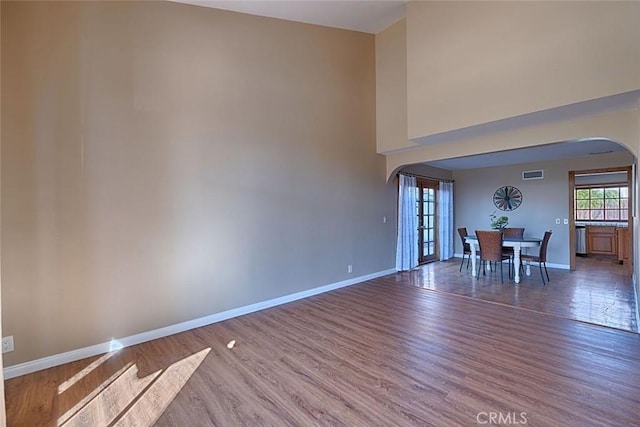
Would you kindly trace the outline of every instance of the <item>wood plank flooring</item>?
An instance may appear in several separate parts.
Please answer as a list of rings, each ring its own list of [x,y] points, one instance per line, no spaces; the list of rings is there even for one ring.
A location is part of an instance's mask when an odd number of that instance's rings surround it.
[[[625,267],[614,260],[605,258],[580,258],[576,260],[576,271],[549,268],[550,281],[544,287],[537,264],[531,266],[531,276],[523,276],[519,285],[508,279],[506,271],[504,284],[500,280],[500,271],[475,278],[471,278],[471,268],[459,270],[461,259],[455,259],[423,265],[414,270],[396,275],[397,283],[409,284],[427,289],[450,293],[518,307],[567,318],[630,331],[638,332],[634,292],[631,278],[625,271]]]
[[[410,426],[465,426],[489,423],[490,417],[504,425],[516,423],[537,426],[632,426],[640,421],[640,335],[550,315],[519,307],[413,286],[404,274],[395,274],[317,296],[121,350],[107,355],[80,361],[6,381],[7,418],[9,426],[104,425],[212,426],[281,425]],[[169,375],[166,385],[154,386]],[[231,349],[227,345],[232,339],[237,342]],[[140,392],[132,402],[128,396]],[[82,408],[92,406],[90,415]]]

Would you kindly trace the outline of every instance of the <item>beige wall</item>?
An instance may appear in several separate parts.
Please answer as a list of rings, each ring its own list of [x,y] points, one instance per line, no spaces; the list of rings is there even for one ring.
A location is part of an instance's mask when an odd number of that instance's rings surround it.
[[[417,2],[409,2],[407,9],[407,62],[408,138],[413,139],[588,100],[640,89],[640,2]]]
[[[16,351],[5,355],[5,366],[64,352],[394,267],[395,187],[386,183],[384,157],[375,154],[375,83],[374,36],[167,2],[2,2],[2,333],[15,336]],[[353,264],[353,274],[347,275],[347,264]]]
[[[490,229],[490,214],[496,211],[493,201],[493,195],[498,186],[513,185],[523,193],[523,201],[519,208],[514,211],[503,213],[509,217],[509,225],[515,227],[524,227],[527,235],[542,237],[546,230],[554,231],[548,247],[548,263],[568,267],[570,260],[570,234],[569,225],[555,225],[555,218],[569,219],[569,190],[568,171],[586,170],[611,167],[630,166],[635,161],[631,153],[613,153],[611,154],[538,163],[533,163],[458,171],[454,171],[453,176],[455,180],[454,220],[455,228],[466,227],[471,234],[476,229],[481,230]],[[522,171],[544,169],[544,179],[523,181],[521,177]],[[455,239],[455,253],[462,254],[462,246],[460,239]]]
[[[375,35],[376,55],[376,89],[377,109],[376,124],[377,134],[377,153],[387,153],[399,147],[418,146],[407,139],[407,68],[406,45],[406,20],[403,19]]]

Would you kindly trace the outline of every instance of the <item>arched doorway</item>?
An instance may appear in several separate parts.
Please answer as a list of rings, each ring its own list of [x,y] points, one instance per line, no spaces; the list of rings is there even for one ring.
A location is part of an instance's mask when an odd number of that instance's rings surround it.
[[[565,258],[552,260],[553,267],[568,270],[575,268],[575,187],[570,186],[568,176],[569,171],[579,174],[606,174],[625,170],[625,186],[627,190],[627,219],[631,225],[623,237],[619,237],[615,228],[611,240],[617,251],[618,241],[626,239],[621,245],[627,251],[626,260],[618,267],[626,269],[629,288],[633,292],[630,275],[634,270],[636,233],[632,224],[637,204],[635,166],[637,162],[636,156],[623,145],[611,139],[601,138],[585,138],[571,141],[518,149],[432,161],[425,161],[419,164],[450,173],[449,178],[454,180],[458,197],[473,198],[471,202],[462,204],[456,201],[455,214],[456,220],[454,228],[471,225],[470,229],[487,227],[489,210],[493,208],[489,199],[498,184],[514,184],[513,180],[520,180],[519,173],[532,168],[525,160],[538,160],[536,168],[545,169],[545,179],[536,181],[518,181],[517,186],[521,184],[525,199],[524,205],[511,216],[513,226],[526,226],[536,236],[541,235],[545,229],[554,228],[553,245],[554,256],[562,252]],[[605,274],[601,272],[597,276],[587,277],[595,287]],[[493,182],[487,179],[490,170],[495,170],[497,176]],[[589,302],[582,301],[576,311],[585,311]],[[461,186],[474,185],[472,191],[462,191]],[[577,292],[567,304],[571,304],[579,299]],[[524,218],[521,214],[524,208],[529,209],[534,206]],[[456,254],[460,254],[460,243],[456,240]],[[478,224],[467,224],[476,218],[480,218]],[[547,199],[551,206],[543,206],[543,199]],[[525,161],[508,160],[518,156]],[[583,294],[593,292],[585,287]],[[566,153],[559,160],[558,153]],[[543,150],[541,155],[535,150]],[[605,294],[606,290],[602,289],[600,293]],[[512,175],[504,174],[505,170]],[[631,310],[637,311],[634,305]]]

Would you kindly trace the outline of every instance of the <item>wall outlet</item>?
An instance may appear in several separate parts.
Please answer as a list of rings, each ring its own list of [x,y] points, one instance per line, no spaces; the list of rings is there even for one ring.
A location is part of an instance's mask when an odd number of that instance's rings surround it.
[[[563,218],[563,223],[564,225],[568,225],[569,222],[567,218],[565,218],[564,220]]]
[[[3,337],[2,340],[2,353],[5,353],[14,351],[14,340],[13,336],[9,336],[7,337]]]
[[[352,273],[353,271],[353,267],[352,265],[348,265],[347,267],[347,271],[348,273]]]
[[[561,223],[560,218],[556,218],[555,223],[558,225]]]

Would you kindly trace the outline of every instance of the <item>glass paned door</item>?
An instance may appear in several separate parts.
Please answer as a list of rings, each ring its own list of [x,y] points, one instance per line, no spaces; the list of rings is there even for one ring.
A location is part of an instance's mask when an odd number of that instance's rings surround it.
[[[420,180],[418,183],[418,204],[417,209],[419,232],[418,245],[419,243],[419,262],[423,263],[435,260],[437,257],[436,250],[437,246],[436,241],[437,231],[436,226],[437,222],[436,213],[436,192],[438,183],[434,181]]]

